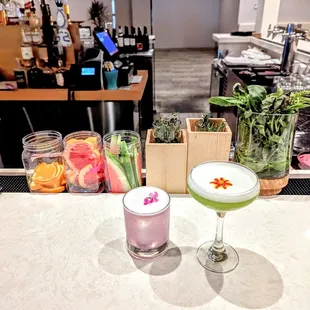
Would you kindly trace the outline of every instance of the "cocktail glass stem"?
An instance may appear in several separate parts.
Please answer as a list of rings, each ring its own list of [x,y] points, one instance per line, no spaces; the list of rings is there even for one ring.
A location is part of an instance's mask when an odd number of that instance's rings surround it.
[[[213,244],[210,248],[208,252],[209,259],[214,262],[222,262],[226,260],[227,256],[225,248],[223,241],[223,234],[224,220],[226,213],[227,212],[217,212],[217,226],[215,240]]]

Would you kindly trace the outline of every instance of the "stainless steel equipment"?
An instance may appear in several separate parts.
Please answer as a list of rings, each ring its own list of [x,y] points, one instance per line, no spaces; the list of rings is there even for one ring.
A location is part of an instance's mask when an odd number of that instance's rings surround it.
[[[293,68],[295,57],[297,50],[298,41],[301,40],[310,41],[310,31],[302,28],[302,24],[288,24],[286,28],[281,26],[274,26],[274,29],[272,29],[270,24],[268,31],[268,38],[271,34],[273,40],[277,34],[282,34],[282,42],[284,42],[284,46],[283,51],[281,65],[281,73],[285,75],[289,75],[293,72]]]

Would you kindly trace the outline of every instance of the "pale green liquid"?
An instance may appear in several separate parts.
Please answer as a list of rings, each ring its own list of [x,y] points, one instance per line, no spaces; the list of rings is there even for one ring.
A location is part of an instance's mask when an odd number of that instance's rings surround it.
[[[253,197],[252,199],[236,203],[225,203],[212,201],[198,195],[188,186],[188,189],[192,197],[197,201],[203,205],[218,212],[225,212],[232,211],[243,208],[249,205],[257,199],[258,195]]]

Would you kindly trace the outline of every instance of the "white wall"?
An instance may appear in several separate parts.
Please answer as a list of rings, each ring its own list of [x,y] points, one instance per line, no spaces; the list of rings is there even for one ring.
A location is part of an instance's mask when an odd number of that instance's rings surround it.
[[[256,7],[258,3],[258,0],[240,0],[239,11],[238,24],[239,22],[239,30],[242,31],[254,31],[256,19],[257,11]]]
[[[237,31],[238,30],[238,26],[239,4],[239,0],[220,0],[220,4],[219,23],[219,32],[222,33],[229,33],[233,31]]]
[[[148,28],[149,34],[150,32],[150,27],[151,23],[150,16],[151,12],[150,11],[150,0],[132,0],[132,22],[134,27],[145,26],[149,27]]]
[[[212,39],[212,34],[218,32],[220,1],[216,0],[155,0],[153,3],[153,25],[154,33],[156,36],[156,48],[162,48],[213,47],[214,43]]]
[[[279,23],[286,22],[310,22],[310,0],[281,0],[280,8],[279,17],[278,19]]]
[[[91,5],[92,1],[93,0],[68,0],[68,2],[70,9],[70,16],[72,21],[85,21],[89,19],[88,10]],[[49,2],[51,9],[52,15],[54,20],[56,20],[56,17],[57,7],[54,0],[49,0]],[[111,11],[111,0],[103,0],[104,4],[108,6],[108,10],[110,14]],[[36,7],[38,11],[40,11],[39,0],[35,0]]]

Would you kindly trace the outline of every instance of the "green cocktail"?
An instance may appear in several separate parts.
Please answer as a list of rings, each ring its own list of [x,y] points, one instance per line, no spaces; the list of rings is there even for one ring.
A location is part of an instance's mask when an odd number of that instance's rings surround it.
[[[223,223],[226,212],[243,208],[255,201],[259,194],[260,190],[260,185],[258,177],[253,171],[246,167],[236,163],[228,162],[208,162],[197,166],[192,170],[188,178],[188,188],[190,193],[194,199],[203,205],[216,211],[217,212],[218,222],[215,241],[207,242],[200,246],[197,252],[197,257],[201,265],[207,270],[218,273],[225,273],[235,269],[239,261],[238,253],[230,246],[223,243]]]

